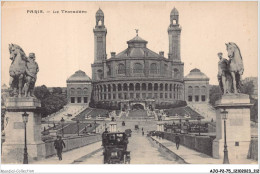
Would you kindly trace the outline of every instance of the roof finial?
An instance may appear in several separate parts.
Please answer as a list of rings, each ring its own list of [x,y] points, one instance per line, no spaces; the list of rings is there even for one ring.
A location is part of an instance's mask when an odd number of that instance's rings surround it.
[[[136,36],[138,36],[138,33],[139,29],[135,29],[136,31]]]

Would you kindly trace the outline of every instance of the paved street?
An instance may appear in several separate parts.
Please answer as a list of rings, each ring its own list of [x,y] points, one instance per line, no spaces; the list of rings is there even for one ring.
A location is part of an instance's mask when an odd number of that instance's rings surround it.
[[[126,126],[120,126],[120,122],[118,122],[118,128],[120,131],[124,131],[126,129],[132,129],[132,135],[129,139],[128,150],[131,154],[131,160],[130,164],[176,164],[177,162],[168,157],[163,154],[155,147],[153,145],[146,136],[146,133],[143,137],[142,135],[142,131],[141,130],[143,126],[145,132],[149,130],[155,129],[154,124],[156,126],[154,121],[126,121]],[[87,157],[84,161],[80,162],[80,164],[103,164],[103,151],[99,151],[99,152]],[[134,125],[139,125],[139,130],[134,130]]]

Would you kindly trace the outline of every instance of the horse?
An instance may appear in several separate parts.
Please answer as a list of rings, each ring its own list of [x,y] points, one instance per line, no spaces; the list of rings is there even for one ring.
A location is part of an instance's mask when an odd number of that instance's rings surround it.
[[[240,92],[242,84],[241,85],[241,80],[244,70],[243,62],[242,57],[240,51],[240,50],[236,44],[232,42],[228,42],[230,43],[226,43],[226,48],[228,53],[229,61],[229,71],[231,75],[232,79],[232,84],[231,89],[232,87],[232,92],[236,94],[236,93]]]
[[[22,90],[25,83],[25,79],[26,67],[27,58],[22,48],[19,46],[15,44],[9,44],[10,60],[11,58],[12,62],[9,69],[10,80],[9,84],[13,93],[11,96],[20,97],[22,96]],[[17,92],[18,89],[18,94]]]

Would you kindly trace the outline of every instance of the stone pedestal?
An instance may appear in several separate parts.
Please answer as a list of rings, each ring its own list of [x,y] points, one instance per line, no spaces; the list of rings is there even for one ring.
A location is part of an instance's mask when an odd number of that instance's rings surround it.
[[[223,159],[224,154],[223,149],[224,151],[224,121],[221,116],[220,112],[224,110],[224,109],[228,112],[227,116],[226,125],[226,135],[228,154],[229,159],[231,164],[237,160],[246,159],[248,152],[251,138],[250,125],[250,105],[251,107],[249,96],[244,94],[227,94],[222,96],[222,99],[216,102],[215,108],[217,109],[216,122],[216,138],[213,142],[213,157],[216,158]]]
[[[45,158],[45,145],[43,141],[42,143],[41,136],[41,118],[40,109],[41,105],[40,101],[35,98],[28,98],[22,97],[24,98],[7,98],[6,103],[6,113],[5,117],[8,117],[8,121],[7,125],[5,129],[5,141],[2,147],[2,163],[9,163],[13,164],[18,163],[20,164],[23,163],[24,151],[24,144],[25,140],[24,131],[24,124],[22,116],[23,113],[26,112],[30,115],[28,116],[27,129],[27,145],[28,157],[29,163],[34,160],[38,160],[44,158]]]

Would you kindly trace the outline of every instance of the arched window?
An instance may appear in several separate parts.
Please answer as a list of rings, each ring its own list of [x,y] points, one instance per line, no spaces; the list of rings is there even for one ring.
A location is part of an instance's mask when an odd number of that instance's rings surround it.
[[[135,88],[135,90],[139,91],[140,89],[140,83],[136,83]]]
[[[103,85],[104,92],[106,92],[107,88],[106,89],[106,85]]]
[[[148,85],[148,91],[152,91],[152,84],[150,82]]]
[[[136,73],[143,73],[143,68],[142,64],[138,63],[135,63],[134,66],[133,72]]]
[[[125,91],[129,90],[127,89],[128,87],[126,83],[125,82],[123,85],[123,90]]]
[[[174,78],[179,78],[180,74],[179,70],[176,68],[174,70]]]
[[[154,91],[158,91],[158,84],[156,82],[154,85]]]
[[[118,64],[118,74],[125,74],[125,65],[123,63],[119,63],[121,64]]]
[[[103,92],[103,89],[101,85],[100,86],[100,92]]]
[[[122,91],[122,85],[120,84],[118,84],[118,91]]]
[[[157,64],[156,63],[152,63],[150,66],[150,73],[153,74],[157,74]]]
[[[75,95],[75,89],[73,88],[70,89],[70,94],[73,95]]]
[[[82,94],[82,89],[81,88],[77,88],[77,94],[80,95]]]
[[[145,91],[146,89],[146,84],[144,83],[142,83],[142,90]]]
[[[160,87],[160,91],[163,91],[163,84],[161,82]]]
[[[168,91],[168,84],[166,82],[165,87],[165,91]]]
[[[129,85],[129,90],[132,91],[134,90],[134,86],[131,82]]]
[[[100,79],[103,79],[103,71],[99,69],[97,72],[98,81]]]
[[[113,91],[116,91],[116,86],[117,85],[113,84]]]
[[[191,95],[193,94],[193,90],[192,86],[189,86],[188,89],[188,94],[192,94]]]
[[[98,26],[102,26],[102,21],[100,19],[98,22]]]
[[[83,94],[86,95],[88,90],[89,89],[85,88],[83,90]]]

